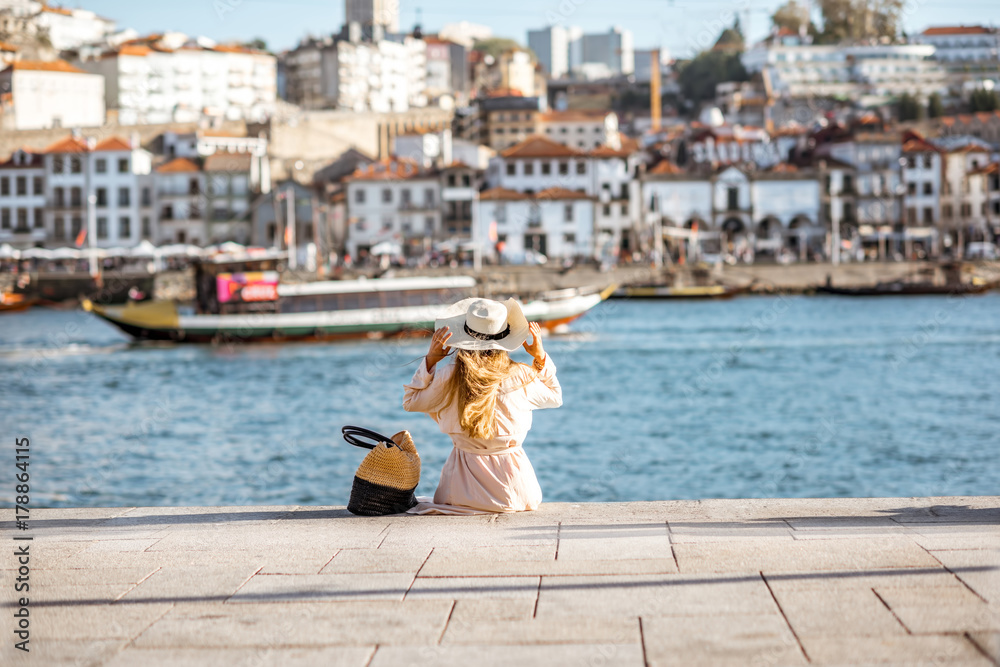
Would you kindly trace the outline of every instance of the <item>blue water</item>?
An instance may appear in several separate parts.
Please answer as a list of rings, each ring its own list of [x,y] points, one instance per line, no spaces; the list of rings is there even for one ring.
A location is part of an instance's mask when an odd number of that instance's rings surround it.
[[[545,340],[564,389],[564,407],[537,413],[525,446],[548,501],[594,501],[729,497],[929,496],[1000,493],[1000,293],[977,297],[849,299],[833,297],[753,297],[726,302],[680,303],[611,301],[601,305],[563,334]],[[432,494],[450,445],[426,416],[402,412],[401,394],[427,344],[423,341],[237,346],[132,345],[114,329],[85,313],[39,310],[0,316],[0,404],[5,454],[0,459],[0,505],[13,504],[13,438],[30,436],[33,506],[346,504],[354,472],[365,452],[343,444],[338,431],[343,424],[365,425],[388,433],[409,428],[422,455],[424,475],[418,493]]]

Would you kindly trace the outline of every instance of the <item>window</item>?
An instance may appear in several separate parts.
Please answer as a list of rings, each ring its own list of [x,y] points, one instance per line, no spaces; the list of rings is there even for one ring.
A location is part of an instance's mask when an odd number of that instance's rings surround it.
[[[28,194],[27,185],[27,178],[23,176],[16,177],[16,194],[19,196],[25,196]]]
[[[122,158],[118,160],[118,172],[121,174],[125,174],[129,173],[130,169],[130,162],[128,158]]]
[[[0,210],[0,228],[9,229],[11,225],[11,218],[10,209],[4,208]]]
[[[95,161],[95,173],[103,174],[107,172],[107,160],[104,158],[100,158]]]
[[[108,239],[108,221],[107,217],[97,217],[97,239]]]
[[[907,210],[907,223],[911,225],[915,225],[917,216],[916,208],[910,206]]]
[[[392,195],[392,190],[389,188],[382,188],[381,199],[383,203],[391,203],[393,198]]]
[[[917,191],[916,183],[910,182],[907,186],[907,193],[910,195],[915,195]]]
[[[469,174],[466,174],[462,175],[462,185],[465,187],[470,187],[471,185],[471,178]]]
[[[64,240],[66,237],[66,232],[65,219],[62,217],[57,217],[54,222],[54,238],[57,240]]]
[[[574,218],[574,208],[573,204],[564,204],[564,221],[568,223],[573,222]]]
[[[953,208],[951,204],[945,204],[942,208],[942,215],[945,220],[949,220],[953,218]]]
[[[65,206],[65,202],[64,189],[61,187],[55,187],[53,190],[53,202],[55,207],[61,207]]]
[[[392,216],[383,216],[381,230],[384,231],[389,231],[393,228],[392,221]]]
[[[42,177],[33,177],[33,195],[40,195],[44,194],[44,181]]]
[[[64,173],[64,158],[59,155],[53,157],[52,169],[53,173]]]
[[[426,188],[424,192],[424,202],[427,207],[430,208],[435,206],[435,193],[433,188]]]
[[[123,188],[119,188],[118,197],[118,207],[126,207],[130,206],[130,188],[126,187],[121,187]]]
[[[40,208],[36,208],[34,211],[34,227],[39,229],[44,227],[44,209]]]
[[[124,216],[119,218],[119,231],[118,235],[120,239],[127,239],[131,237],[131,221],[128,216]]]
[[[928,182],[926,182],[923,186],[923,194],[926,195],[932,195],[933,193],[933,188],[932,183]]]
[[[0,196],[10,196],[10,181],[8,177],[0,177]]]
[[[78,157],[72,157],[70,163],[70,171],[74,174],[78,174],[82,172],[82,160]]]
[[[78,237],[82,229],[82,218],[78,216],[74,216],[72,219],[72,234],[74,239]]]
[[[547,162],[542,162],[541,167],[541,175],[551,175],[551,163]]]
[[[70,205],[73,207],[78,207],[82,206],[82,191],[80,187],[72,187],[71,190]]]
[[[576,130],[579,134],[583,134],[585,131],[586,130],[582,127],[580,127]],[[596,130],[599,131],[601,130]]]
[[[28,209],[23,208],[19,208],[17,211],[17,229],[28,229]]]
[[[606,217],[610,217],[611,215],[611,208],[610,204],[604,204],[602,208],[602,214]]]
[[[506,205],[503,203],[499,203],[495,205],[494,212],[495,217],[498,224],[506,223],[507,219],[507,214]]]
[[[429,233],[433,231],[434,227],[434,216],[425,216],[425,230]]]
[[[576,237],[574,233],[567,233],[563,235],[564,243],[569,244],[576,244]]]
[[[401,203],[404,207],[410,205],[411,201],[411,190],[408,188],[403,188],[401,191]],[[450,175],[449,179],[454,185],[454,175]]]
[[[107,190],[106,188],[96,188],[96,198],[97,200],[96,205],[99,207],[107,207],[108,203]]]
[[[365,192],[362,188],[355,191],[355,203],[360,204],[365,203]]]
[[[931,207],[925,207],[923,210],[923,222],[926,224],[933,224],[933,211]]]
[[[586,162],[582,160],[578,160],[576,163],[576,174],[581,175],[586,175]]]
[[[148,216],[144,216],[142,219],[142,228],[141,230],[143,239],[148,239],[152,237],[151,230],[151,218]]]
[[[512,162],[506,164],[506,175],[511,176],[516,176],[516,164]]]
[[[739,210],[739,189],[736,187],[729,187],[727,194],[728,210]]]
[[[629,213],[629,207],[627,203],[622,203],[620,207],[621,213],[622,216],[626,216],[627,217]]]
[[[142,188],[141,199],[141,206],[146,207],[152,206],[152,199],[151,188],[147,186]]]
[[[523,166],[523,171],[526,176],[534,175],[534,162],[525,162]]]
[[[932,156],[929,154],[925,154],[923,160],[924,168],[928,169],[932,168]]]
[[[569,175],[569,163],[562,161],[558,163],[558,173],[561,175]]]

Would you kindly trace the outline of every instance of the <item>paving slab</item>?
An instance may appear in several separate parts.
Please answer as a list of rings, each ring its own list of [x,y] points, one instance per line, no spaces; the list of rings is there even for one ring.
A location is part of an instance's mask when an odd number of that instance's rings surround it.
[[[781,615],[776,613],[745,615],[728,615],[717,617],[642,617],[642,630],[648,665],[702,665],[706,666],[781,665],[806,665],[807,661],[795,637]]]
[[[257,602],[309,602],[347,600],[392,600],[401,601],[415,578],[412,573],[373,573],[285,575],[281,574],[267,575],[258,574],[245,583],[228,601],[232,603]]]
[[[844,636],[840,637],[822,636],[803,637],[801,642],[813,665],[889,665],[908,666],[967,665],[971,667],[993,665],[992,661],[985,657],[972,642],[962,636],[948,635],[926,636],[904,635],[884,636]]]
[[[717,665],[988,664],[999,659],[1000,575],[997,497],[939,498],[698,500],[632,503],[545,503],[535,512],[457,517],[421,516],[354,517],[342,507],[97,508],[37,511],[31,560],[32,640],[39,664],[433,665]],[[12,591],[17,563],[0,558],[0,589]],[[5,644],[0,650],[2,665],[20,660]],[[14,600],[0,600],[7,614]]]

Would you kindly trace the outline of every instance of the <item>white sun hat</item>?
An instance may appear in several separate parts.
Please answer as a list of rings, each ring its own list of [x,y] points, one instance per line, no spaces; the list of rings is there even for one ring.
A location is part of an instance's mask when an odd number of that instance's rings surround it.
[[[523,345],[529,335],[529,326],[518,302],[512,298],[504,302],[480,298],[469,298],[458,302],[449,307],[442,316],[435,321],[435,330],[447,326],[452,335],[446,344],[452,348],[470,350],[505,350],[511,353]]]

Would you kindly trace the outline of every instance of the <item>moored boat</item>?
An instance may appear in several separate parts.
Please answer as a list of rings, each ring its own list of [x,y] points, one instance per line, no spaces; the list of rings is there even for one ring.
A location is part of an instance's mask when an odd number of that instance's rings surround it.
[[[5,313],[20,312],[28,309],[35,305],[40,301],[36,298],[32,298],[22,294],[8,292],[4,292],[0,294],[0,313]]]
[[[297,284],[279,284],[277,271],[215,274],[216,281],[198,281],[198,307],[185,307],[170,301],[153,301],[117,307],[103,306],[84,300],[84,308],[137,339],[205,343],[328,340],[369,337],[427,335],[433,328],[433,323],[452,302],[478,294],[478,281],[471,277],[390,278],[326,281]],[[550,329],[573,321],[604,300],[613,288],[603,290],[582,288],[537,295],[521,301],[527,319]]]
[[[900,281],[885,283],[881,283],[871,286],[851,288],[845,287],[836,287],[829,285],[820,286],[815,289],[817,293],[842,296],[868,297],[873,296],[913,296],[936,295],[952,295],[957,296],[982,294],[994,288],[996,284],[975,280],[969,283],[937,284],[929,282],[906,282]]]
[[[648,285],[641,285],[625,286],[616,290],[613,296],[617,298],[630,299],[676,299],[683,300],[706,299],[728,299],[744,293],[750,289],[750,285],[736,287],[723,285],[685,286],[672,286],[652,284]]]

